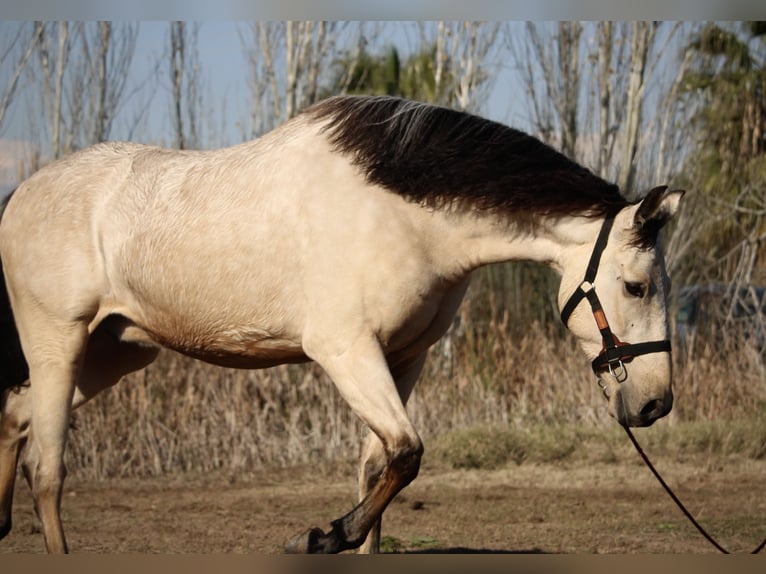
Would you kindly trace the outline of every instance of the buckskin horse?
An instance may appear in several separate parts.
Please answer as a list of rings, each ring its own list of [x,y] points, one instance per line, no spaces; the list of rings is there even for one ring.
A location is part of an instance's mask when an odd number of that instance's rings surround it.
[[[355,413],[371,430],[363,445],[359,474],[360,503],[324,531],[316,527],[296,536],[287,548],[301,552],[376,551],[382,513],[394,496],[417,476],[423,445],[404,407],[426,359],[427,350],[445,333],[465,293],[472,271],[484,265],[513,260],[532,260],[551,266],[562,275],[558,300],[564,322],[578,340],[608,398],[610,412],[623,426],[649,426],[672,407],[671,368],[666,299],[669,284],[657,232],[677,210],[684,191],[655,187],[638,202],[628,202],[616,187],[529,135],[475,115],[390,97],[338,96],[319,102],[260,139],[216,151],[179,151],[128,143],[101,143],[49,164],[21,184],[9,199],[0,224],[0,250],[5,282],[2,292],[2,419],[0,427],[0,537],[10,531],[13,484],[19,459],[31,487],[48,552],[68,551],[59,511],[65,472],[63,460],[71,411],[130,372],[151,364],[162,346],[216,365],[249,369],[312,360],[321,365]]]

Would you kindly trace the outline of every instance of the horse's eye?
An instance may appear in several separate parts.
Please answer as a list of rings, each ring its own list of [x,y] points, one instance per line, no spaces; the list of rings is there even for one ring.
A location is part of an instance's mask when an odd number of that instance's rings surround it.
[[[628,294],[633,297],[639,298],[643,298],[645,294],[645,286],[641,283],[637,283],[625,282],[625,289]]]

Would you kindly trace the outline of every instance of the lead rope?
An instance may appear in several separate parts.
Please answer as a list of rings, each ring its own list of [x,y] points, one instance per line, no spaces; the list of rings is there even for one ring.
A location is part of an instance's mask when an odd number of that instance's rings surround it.
[[[643,450],[627,425],[621,425],[625,430],[637,451],[648,467],[668,494],[684,514],[704,537],[717,549],[724,554],[730,554],[730,552],[718,543],[696,520],[666,483]],[[750,553],[757,554],[766,546],[766,538]]]

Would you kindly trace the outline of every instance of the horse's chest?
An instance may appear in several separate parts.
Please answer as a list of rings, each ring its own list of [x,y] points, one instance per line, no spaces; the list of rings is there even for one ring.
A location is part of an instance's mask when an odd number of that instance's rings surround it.
[[[455,284],[444,284],[434,285],[429,290],[413,291],[398,298],[392,297],[379,308],[378,337],[387,352],[394,352],[409,348],[418,351],[424,350],[438,340],[447,330],[464,296],[468,284],[467,280]]]

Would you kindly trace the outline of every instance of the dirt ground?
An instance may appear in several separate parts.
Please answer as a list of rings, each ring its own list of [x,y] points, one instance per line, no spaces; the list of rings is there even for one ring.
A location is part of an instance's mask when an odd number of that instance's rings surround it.
[[[524,464],[493,471],[422,468],[419,478],[396,498],[387,511],[382,530],[387,551],[419,553],[705,553],[717,552],[690,524],[639,460],[606,464],[564,463],[553,465]],[[74,552],[101,553],[282,553],[286,540],[312,526],[327,527],[328,522],[352,508],[356,486],[350,466],[317,476],[307,469],[292,469],[242,476],[189,476],[151,479],[92,482],[69,478],[65,491],[63,513],[70,549]],[[657,462],[661,473],[707,529],[731,552],[750,552],[766,535],[766,462],[740,459],[718,460],[702,457],[693,460]],[[39,553],[44,545],[25,482],[17,482],[13,532],[0,543],[0,553]]]

